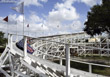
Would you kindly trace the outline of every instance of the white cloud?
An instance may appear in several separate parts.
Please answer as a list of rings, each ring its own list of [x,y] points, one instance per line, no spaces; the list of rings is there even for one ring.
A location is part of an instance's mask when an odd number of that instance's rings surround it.
[[[23,34],[23,21],[22,23],[23,19],[23,16],[22,15],[18,15],[18,17],[15,13],[14,15],[10,15],[8,16],[9,18],[8,17],[9,21],[7,25],[7,22],[3,21],[3,18],[6,18],[4,17],[0,17],[0,31],[4,31],[2,32],[7,33],[7,30],[9,33],[16,34],[16,32],[19,34]],[[30,14],[29,20],[25,20],[24,25],[24,34],[28,35],[28,30],[31,35],[32,33],[32,36],[35,36],[35,33],[39,34],[39,36],[43,36],[42,35],[41,33],[44,31],[47,31],[48,29],[48,28],[45,24],[41,23],[44,21],[37,23],[36,22],[43,19],[40,19],[39,18],[40,17],[35,14],[32,14],[31,16]],[[31,17],[33,16],[38,17],[38,18],[36,18],[40,20],[36,20],[35,22],[35,20],[31,20]],[[29,27],[27,27],[27,24],[29,24]],[[17,24],[16,22],[17,20]],[[7,29],[8,26],[8,30]]]
[[[79,14],[75,11],[77,10],[71,5],[74,3],[74,0],[67,0],[63,3],[57,3],[54,8],[55,9],[51,9],[53,10],[49,12],[49,17],[48,15],[49,21],[53,21],[51,22],[55,21],[53,22],[57,21],[56,22],[60,21],[60,22],[64,21],[68,21],[75,20],[79,18]]]
[[[35,23],[34,22],[38,23],[39,22],[43,22],[43,19],[41,18],[33,12],[32,12],[30,16],[30,17],[31,22]]]
[[[19,15],[16,19],[18,20],[16,21],[23,22],[23,15]],[[25,21],[25,18],[24,19]]]
[[[68,33],[74,33],[82,31],[82,27],[83,27],[80,21],[78,20],[77,20],[73,21],[73,22],[66,25],[67,24],[63,24],[59,29],[59,33],[65,33],[63,32]]]
[[[49,0],[40,0],[43,2],[47,2]]]
[[[79,18],[79,15],[76,11],[75,7],[72,5],[76,0],[64,0],[64,2],[60,3],[56,3],[53,9],[52,8],[52,12],[51,10],[46,17],[46,20],[43,19],[38,16],[35,12],[31,12],[29,19],[27,23],[31,24],[30,25],[30,31],[34,32],[38,32],[38,34],[44,32],[45,32],[46,35],[52,34],[56,34],[60,33],[58,34],[67,33],[73,33],[71,32],[81,30],[80,27],[81,25],[79,20],[78,22]],[[72,22],[73,20],[76,28],[75,29],[70,25],[74,23]],[[71,23],[67,24],[66,23],[70,22],[71,20]],[[57,27],[59,24],[59,28]],[[46,1],[44,0],[43,0],[41,1]],[[42,26],[43,23],[43,28]]]
[[[18,16],[15,14],[14,15],[10,15],[9,14],[8,19],[10,21],[6,22],[2,20],[6,17],[0,17],[0,23],[1,27],[0,25],[1,31],[2,31],[6,33],[7,33],[7,31],[10,33],[16,33],[16,29],[18,25],[19,27],[18,27],[18,31],[21,32],[22,31],[22,27],[19,26],[23,26],[22,25],[21,18],[21,16],[16,17]],[[19,23],[16,22],[17,20],[18,22]],[[21,21],[18,21],[19,20]],[[7,28],[8,28],[8,29],[7,30]]]
[[[56,3],[53,9],[51,10],[53,11],[50,11],[48,16],[46,17],[47,19],[45,23],[44,24],[48,26],[49,32],[46,33],[51,34],[49,33],[53,34],[59,34],[70,33],[81,30],[80,27],[81,29],[81,25],[82,27],[80,20],[79,22],[79,17],[80,19],[78,12],[77,14],[76,9],[72,4],[77,0],[63,0],[63,2],[61,3]],[[76,28],[74,28],[70,25],[74,23],[72,22],[73,20]],[[56,26],[60,25],[59,26],[59,27]]]
[[[76,0],[63,0],[63,2],[61,3],[56,3],[53,9],[52,8],[52,12],[51,10],[46,17],[46,20],[45,20],[39,16],[34,12],[31,12],[31,13],[28,18],[25,19],[25,23],[24,27],[25,31],[25,34],[28,34],[28,30],[34,37],[37,33],[37,36],[42,36],[42,34],[49,35],[60,34],[69,33],[78,32],[82,30],[82,25],[80,21],[79,20],[80,17],[76,10],[76,9],[73,5],[75,1],[78,1]],[[21,15],[17,16],[16,14],[12,15],[9,15],[9,18],[12,19],[11,22],[16,21],[17,19],[18,23],[17,25],[19,26],[18,28],[18,32],[19,30],[22,34],[23,28],[23,22],[22,24],[23,16]],[[45,2],[48,0],[39,0],[41,1],[35,0],[24,0],[27,2],[25,2],[26,4],[25,5],[27,6],[32,5],[41,6],[43,5],[39,2],[43,1],[41,2]],[[16,31],[16,27],[14,23],[11,23],[9,30],[10,29],[11,29],[15,31]],[[0,25],[2,25],[2,28],[7,24],[4,22],[1,23],[0,21]],[[27,28],[27,24],[29,24],[29,28]],[[56,26],[60,25],[59,26],[59,27]],[[40,4],[37,4],[38,3]],[[3,17],[2,18],[3,20]]]
[[[99,5],[101,0],[79,0],[79,2],[82,2],[89,6],[91,6],[95,5],[99,3]]]
[[[38,6],[44,6],[40,3],[43,2],[45,3],[49,0],[20,0],[20,2],[24,2],[24,5],[27,6],[33,5]]]
[[[78,19],[77,21],[73,21],[71,25],[70,24],[70,29],[77,32],[81,31],[83,26],[82,25],[80,21]]]

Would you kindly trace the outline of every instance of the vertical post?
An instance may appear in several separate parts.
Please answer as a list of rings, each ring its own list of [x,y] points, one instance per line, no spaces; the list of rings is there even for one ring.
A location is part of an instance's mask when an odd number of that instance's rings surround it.
[[[89,72],[92,73],[92,66],[93,65],[89,64]]]
[[[43,57],[44,60],[45,58],[45,54],[44,53],[42,57]]]
[[[102,58],[102,50],[100,50],[99,53]],[[102,44],[101,46],[102,42],[100,42],[100,48],[102,48]]]
[[[23,37],[24,35],[24,2],[20,3],[22,4],[22,10],[20,12],[23,16]]]
[[[94,51],[92,47],[92,58],[93,56],[93,51]],[[92,46],[93,48],[93,44],[92,42]]]
[[[85,43],[83,43],[84,44],[84,49],[83,50],[84,50],[84,57],[86,57],[87,54],[86,52],[86,47],[85,46],[86,46]],[[86,54],[85,53],[86,53]]]
[[[62,58],[60,58],[60,65],[62,65]]]
[[[107,38],[107,50],[108,48],[107,53],[108,55],[107,56],[109,57],[109,38]]]
[[[10,66],[11,72],[12,77],[14,76],[14,73],[13,64],[10,52],[11,51],[12,53],[12,44],[13,46],[12,39],[12,34],[9,34],[10,43],[9,41],[10,45],[10,50],[8,53],[9,57]]]
[[[7,37],[8,41],[8,45],[11,46],[9,45],[10,43],[10,34],[8,34],[8,39]]]
[[[7,39],[8,37],[8,21],[7,23]]]
[[[46,44],[46,49],[43,55],[43,59],[46,59],[46,57],[48,49],[47,45],[47,41],[44,42],[46,42],[45,46]]]
[[[42,56],[44,60],[46,57],[47,51],[47,47],[46,45],[46,49],[43,55]],[[43,42],[42,43],[43,45]],[[47,45],[47,42],[46,43]],[[42,49],[43,51],[43,48]]]
[[[27,38],[28,37],[24,36],[24,58],[28,57],[27,56]]]
[[[9,34],[8,32],[8,44],[10,48],[11,52],[12,50],[12,34]]]
[[[23,37],[24,35],[24,12],[23,14]]]
[[[12,41],[12,34],[10,34],[10,50],[12,51],[13,42]]]
[[[17,20],[16,22],[16,42],[18,42],[18,35],[17,24]]]
[[[102,48],[102,44],[103,40],[101,40],[101,35],[99,35],[100,41],[99,48]],[[99,51],[100,57],[102,57],[102,50]]]
[[[70,53],[69,44],[66,44],[66,77],[70,77]]]
[[[42,31],[42,36],[44,36],[44,31]],[[44,29],[43,26],[43,24],[41,25],[42,29]]]
[[[29,26],[28,28],[28,37],[29,35]]]

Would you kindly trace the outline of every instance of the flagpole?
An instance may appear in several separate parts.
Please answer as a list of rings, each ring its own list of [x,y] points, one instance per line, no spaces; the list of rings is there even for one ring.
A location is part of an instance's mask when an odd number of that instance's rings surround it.
[[[7,22],[7,40],[8,38],[8,20]]]
[[[24,34],[25,34],[24,31],[24,24],[25,26],[24,19],[24,1],[23,4],[23,33],[24,43],[24,59],[27,58],[27,38]]]
[[[58,36],[59,26],[60,25],[57,25],[57,28],[58,32],[57,30],[57,34]]]
[[[23,38],[24,36],[24,1],[23,3],[22,9],[23,21]]]
[[[24,59],[27,55],[26,56],[27,52],[26,49],[27,51],[26,47],[27,43],[26,45],[27,41],[26,43],[27,40],[27,37],[24,37],[24,33],[25,35],[24,30],[24,24],[25,26],[24,21],[24,2],[21,3],[17,6],[13,8],[11,8],[19,13],[21,13],[23,16],[23,34],[24,44],[23,42],[24,46]]]
[[[23,37],[24,35],[24,12],[23,14]]]
[[[44,30],[42,30],[42,35],[43,37],[44,35]],[[42,25],[42,29],[43,29],[43,23]]]
[[[7,28],[5,30],[6,36],[8,40],[8,16],[3,19],[6,23]],[[7,31],[6,32],[6,30],[7,30]]]
[[[22,14],[23,16],[23,37],[24,35],[24,2],[22,2],[22,4],[21,2],[18,6],[11,8],[17,12]]]
[[[29,35],[29,26],[28,28],[28,37]]]
[[[17,25],[17,20],[16,22],[16,43],[18,40],[18,33],[17,30],[18,32]]]
[[[27,39],[24,35],[24,11],[23,13],[23,34],[24,44],[23,42],[24,46],[23,44],[24,48],[24,58],[28,57],[27,56],[27,51],[26,47],[27,43]]]

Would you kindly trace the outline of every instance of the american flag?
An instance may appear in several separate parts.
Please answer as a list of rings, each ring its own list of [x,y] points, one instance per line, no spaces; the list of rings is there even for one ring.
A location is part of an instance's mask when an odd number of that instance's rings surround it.
[[[29,27],[29,24],[26,26]]]
[[[17,43],[17,47],[23,50],[24,50],[24,40],[23,39],[18,42]],[[35,51],[33,49],[29,44],[29,42],[27,42],[27,52],[31,54]]]
[[[31,54],[35,51],[33,49],[27,42],[27,52]]]

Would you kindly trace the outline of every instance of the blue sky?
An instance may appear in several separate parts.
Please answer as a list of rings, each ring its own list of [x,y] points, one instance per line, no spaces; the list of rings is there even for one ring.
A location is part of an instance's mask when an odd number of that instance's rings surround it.
[[[87,13],[93,5],[100,4],[101,4],[101,0],[19,0],[19,2],[15,3],[0,3],[0,29],[1,31],[6,32],[7,30],[7,23],[3,21],[3,18],[7,16],[9,16],[8,29],[9,32],[12,33],[16,33],[16,31],[20,34],[22,34],[23,18],[24,17],[20,14],[11,9],[11,7],[13,7],[17,6],[20,2],[24,2],[25,9],[24,7],[25,15],[25,34],[27,35],[29,31],[30,36],[42,36],[53,35],[60,34],[71,33],[82,32],[82,31],[84,27],[84,23],[87,19]],[[27,24],[31,25],[27,28]],[[5,0],[1,0],[3,1]]]

